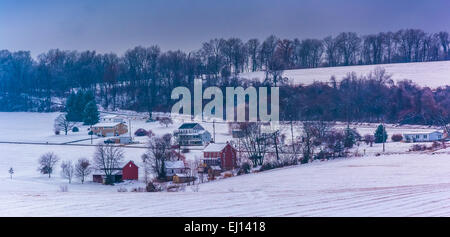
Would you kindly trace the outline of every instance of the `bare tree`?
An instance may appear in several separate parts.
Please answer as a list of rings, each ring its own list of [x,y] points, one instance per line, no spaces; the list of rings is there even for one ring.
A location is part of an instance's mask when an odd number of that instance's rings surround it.
[[[89,160],[85,158],[80,158],[75,166],[75,176],[79,178],[82,183],[84,183],[86,177],[92,172],[92,168]]]
[[[171,118],[169,117],[163,117],[159,119],[159,122],[162,126],[163,124],[167,129],[168,125],[173,124],[173,122]]]
[[[336,39],[331,37],[332,36],[327,36],[323,41],[326,57],[328,65],[329,66],[336,66],[338,65],[340,60],[338,50],[339,49],[338,47],[339,45]]]
[[[97,145],[96,151],[94,155],[94,163],[96,168],[105,174],[106,178],[106,184],[110,184],[114,182],[112,175],[113,175],[114,171],[118,169],[123,161],[124,155],[123,148],[109,144],[101,144],[101,143]]]
[[[148,149],[146,153],[142,157],[145,166],[152,170],[157,176],[157,178],[162,180],[166,178],[166,167],[165,162],[171,159],[173,154],[171,144],[171,138],[170,134],[167,134],[162,137],[150,137],[148,143]]]
[[[364,139],[363,137],[365,143],[368,144],[370,144],[370,147],[372,147],[375,140],[375,139],[374,135],[370,134],[368,134],[364,135]]]
[[[304,121],[303,124],[303,129],[301,138],[302,140],[302,144],[303,158],[301,159],[301,163],[308,163],[313,157],[314,152],[316,148],[322,144],[325,140],[329,131],[330,131],[331,125],[330,123],[323,121]]]
[[[53,171],[54,167],[59,160],[59,159],[52,151],[41,156],[38,161],[39,165],[38,171],[39,171],[43,174],[48,174],[49,179],[50,178]]]
[[[352,32],[343,32],[337,36],[335,40],[337,41],[338,52],[340,53],[344,61],[344,65],[346,66],[348,65],[352,65],[356,63],[356,59],[357,53],[359,51],[361,40],[356,33]]]
[[[73,177],[75,172],[75,169],[72,163],[72,161],[63,161],[61,165],[61,177],[62,177],[66,179],[71,183]]]
[[[198,174],[199,167],[203,166],[202,165],[202,162],[198,159],[196,159],[192,161],[189,161],[187,165],[189,167],[187,168],[185,173],[192,184],[193,185],[195,185],[195,182],[197,178],[199,173]],[[201,181],[199,180],[197,183],[198,183]]]
[[[264,158],[267,151],[268,141],[269,137],[265,134],[261,132],[261,125],[258,123],[251,122],[253,123],[241,123],[242,137],[240,138],[240,142],[245,150],[245,151],[255,167],[263,164]]]
[[[260,43],[258,39],[250,39],[246,44],[247,52],[248,50],[249,63],[251,66],[251,71],[253,72],[257,71],[260,67],[260,65],[258,61],[258,52],[260,47]]]
[[[70,130],[76,125],[76,122],[70,121],[67,118],[67,114],[61,114],[55,119],[54,123],[54,127],[55,131],[59,131],[63,130],[65,133],[66,136]]]
[[[10,171],[8,171],[10,175],[11,180],[12,178],[13,173],[14,175],[14,170],[11,166],[9,170]]]

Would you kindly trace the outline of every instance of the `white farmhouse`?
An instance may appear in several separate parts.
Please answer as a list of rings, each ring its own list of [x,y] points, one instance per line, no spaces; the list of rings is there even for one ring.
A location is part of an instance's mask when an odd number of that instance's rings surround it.
[[[116,115],[107,115],[105,116],[104,116],[100,118],[100,122],[105,123],[125,123],[125,121],[123,117]]]
[[[211,134],[206,130],[198,123],[183,123],[178,129],[174,131],[174,136],[177,140],[180,145],[183,146],[200,146],[205,145],[211,141]]]

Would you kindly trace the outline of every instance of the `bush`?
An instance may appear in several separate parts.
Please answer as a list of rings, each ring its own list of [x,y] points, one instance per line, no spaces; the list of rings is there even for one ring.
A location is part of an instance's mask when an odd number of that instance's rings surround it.
[[[148,136],[149,132],[146,130],[142,128],[140,128],[136,130],[134,134],[139,137],[142,136]]]
[[[239,174],[246,174],[250,173],[251,169],[251,165],[247,162],[246,162],[242,163],[242,164],[240,168]]]
[[[60,135],[60,131],[58,130],[56,130],[54,131],[55,135]]]
[[[439,148],[441,145],[441,143],[437,141],[434,141],[432,144],[431,148]]]
[[[393,140],[391,141],[398,142],[399,142],[403,140],[403,136],[400,134],[393,134],[391,138]]]
[[[93,135],[94,134],[93,131],[89,131],[88,134],[89,135]]]
[[[156,192],[158,191],[155,185],[151,182],[149,182],[146,187],[146,191],[149,192]]]
[[[127,189],[125,187],[121,187],[116,190],[119,192],[127,192]]]
[[[425,151],[427,149],[426,145],[414,144],[416,145],[414,145],[408,150],[413,151]]]
[[[264,163],[259,170],[260,171],[264,171],[274,169],[278,167],[275,163],[269,162],[265,163]]]
[[[73,127],[72,130],[72,132],[79,132],[79,128],[77,127]]]
[[[144,192],[147,190],[145,188],[141,187],[136,187],[138,188],[134,188],[130,191],[133,192]]]

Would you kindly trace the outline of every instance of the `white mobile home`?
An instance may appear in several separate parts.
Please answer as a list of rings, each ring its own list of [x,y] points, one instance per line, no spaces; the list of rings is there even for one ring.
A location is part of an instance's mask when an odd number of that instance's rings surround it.
[[[407,133],[403,134],[405,141],[410,142],[427,142],[438,141],[442,139],[443,139],[443,133],[439,131],[435,131],[431,132],[415,132]]]

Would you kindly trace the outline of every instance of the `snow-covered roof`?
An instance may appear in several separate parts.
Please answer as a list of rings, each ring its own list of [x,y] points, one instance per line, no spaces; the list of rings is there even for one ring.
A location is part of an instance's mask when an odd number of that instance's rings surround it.
[[[111,171],[112,176],[113,175],[122,175],[122,170],[121,168],[117,168]],[[95,175],[100,175],[104,176],[105,175],[104,171],[100,169],[100,170],[96,169],[92,174]]]
[[[204,152],[219,152],[221,151],[226,147],[227,143],[210,143],[204,150]]]
[[[179,177],[189,177],[189,175],[185,174],[176,173],[175,175]]]
[[[409,132],[405,132],[404,135],[420,135],[424,134],[439,133],[443,133],[440,131],[413,131]]]
[[[106,115],[101,118],[121,118],[117,115]]]
[[[178,128],[181,129],[191,129],[200,124],[197,123],[184,123]],[[201,124],[200,127],[202,128],[204,127],[201,127]]]
[[[166,161],[165,164],[166,168],[171,169],[180,169],[185,168],[184,162],[182,161]]]
[[[98,123],[92,126],[95,127],[114,127],[122,123],[120,122],[106,122],[102,123]]]

